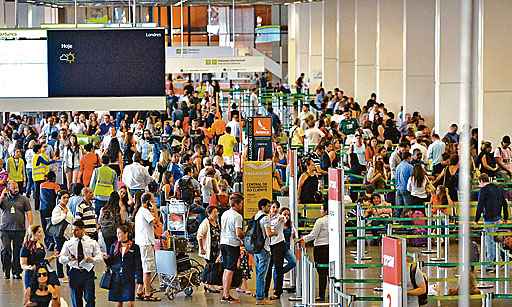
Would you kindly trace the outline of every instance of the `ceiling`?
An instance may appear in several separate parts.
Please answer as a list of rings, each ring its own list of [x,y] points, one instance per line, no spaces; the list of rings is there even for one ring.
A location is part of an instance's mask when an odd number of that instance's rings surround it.
[[[172,5],[179,6],[183,3],[184,6],[196,5],[208,5],[208,4],[216,6],[229,6],[233,5],[233,0],[136,0],[136,5],[151,6],[159,5],[166,6]],[[128,0],[77,0],[77,4],[80,6],[95,6],[99,7],[104,6],[127,6],[129,2]],[[281,0],[235,0],[235,5],[272,5],[302,2],[314,2],[309,0],[303,1]],[[60,6],[75,5],[75,0],[18,0],[19,3],[28,3],[40,5],[56,5]],[[15,0],[6,0],[10,2]]]

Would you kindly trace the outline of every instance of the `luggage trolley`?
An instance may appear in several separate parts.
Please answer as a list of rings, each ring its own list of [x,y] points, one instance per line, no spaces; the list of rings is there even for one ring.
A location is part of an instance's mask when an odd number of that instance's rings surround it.
[[[195,287],[200,286],[201,282],[201,274],[203,270],[203,266],[197,261],[189,257],[188,253],[188,246],[186,226],[188,209],[184,202],[173,200],[168,203],[168,229],[169,236],[161,250],[155,250],[156,270],[160,280],[160,287],[165,293],[169,300],[173,300],[176,294],[183,292],[188,297],[192,296]]]

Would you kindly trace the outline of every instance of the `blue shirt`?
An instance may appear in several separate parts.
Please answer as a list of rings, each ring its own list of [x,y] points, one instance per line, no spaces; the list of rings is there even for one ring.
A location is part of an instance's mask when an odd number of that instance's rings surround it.
[[[114,127],[115,126],[111,123],[107,124],[103,123],[99,126],[100,131],[100,135],[102,135],[102,136],[107,134],[108,133],[110,128]]]
[[[398,191],[407,191],[407,185],[408,181],[412,174],[413,170],[413,166],[407,161],[401,161],[396,170],[396,187]]]

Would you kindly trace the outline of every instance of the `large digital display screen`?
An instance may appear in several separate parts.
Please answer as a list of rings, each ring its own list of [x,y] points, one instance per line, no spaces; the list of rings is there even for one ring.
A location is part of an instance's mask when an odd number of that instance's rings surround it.
[[[48,50],[47,54],[48,68],[48,91],[49,97],[102,97],[125,96],[165,96],[165,33],[163,29],[131,29],[129,30],[49,30],[47,34]]]
[[[13,39],[0,39],[0,98],[24,97],[29,98],[44,97],[48,97],[48,81],[46,40],[42,39],[25,39],[21,40]]]

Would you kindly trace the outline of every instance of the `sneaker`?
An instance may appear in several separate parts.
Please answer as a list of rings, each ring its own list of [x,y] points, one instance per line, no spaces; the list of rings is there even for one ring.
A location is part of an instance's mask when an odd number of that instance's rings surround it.
[[[238,299],[236,299],[230,296],[226,297],[222,297],[221,299],[221,303],[227,303],[231,304],[240,303],[240,300]]]
[[[273,303],[274,302],[264,299],[262,300],[256,300],[256,305],[272,305]]]
[[[22,278],[20,274],[13,274],[13,279],[19,280],[23,279]]]

